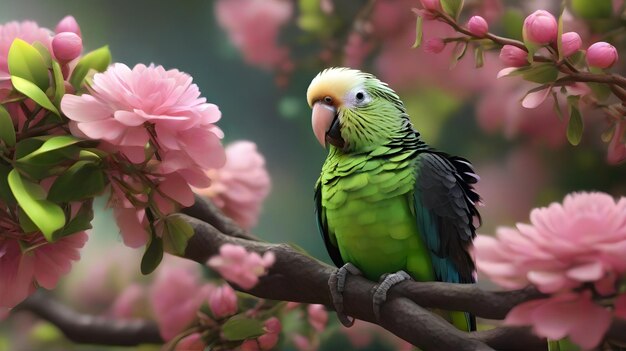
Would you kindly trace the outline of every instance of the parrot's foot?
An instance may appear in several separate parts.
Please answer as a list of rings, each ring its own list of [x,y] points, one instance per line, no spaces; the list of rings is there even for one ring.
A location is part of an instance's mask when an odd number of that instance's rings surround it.
[[[386,274],[381,277],[380,283],[373,288],[375,289],[373,297],[373,310],[376,320],[380,320],[380,310],[381,306],[387,299],[387,292],[395,285],[403,281],[408,280],[412,280],[411,276],[404,271],[400,271],[390,274]]]
[[[343,325],[350,328],[354,323],[354,318],[347,316],[344,312],[343,295],[346,279],[349,274],[358,275],[362,275],[361,271],[357,267],[350,263],[346,263],[346,264],[333,273],[331,275],[328,282],[333,301],[338,318]]]

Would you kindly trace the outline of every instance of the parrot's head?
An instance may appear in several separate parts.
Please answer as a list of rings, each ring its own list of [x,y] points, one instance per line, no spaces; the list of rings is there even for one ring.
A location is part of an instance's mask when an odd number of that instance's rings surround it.
[[[307,91],[307,101],[312,110],[312,127],[315,135],[321,145],[325,147],[329,144],[346,153],[357,152],[370,149],[384,144],[397,137],[399,133],[408,128],[412,130],[409,120],[402,103],[397,94],[390,88],[371,74],[348,68],[329,68],[319,73],[311,82]]]

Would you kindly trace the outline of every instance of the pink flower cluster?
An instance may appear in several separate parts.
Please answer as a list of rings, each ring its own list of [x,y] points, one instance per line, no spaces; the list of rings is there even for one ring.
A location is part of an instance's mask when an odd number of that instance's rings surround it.
[[[215,124],[222,116],[217,106],[206,102],[190,76],[175,69],[166,70],[161,66],[147,66],[139,64],[131,69],[124,64],[116,63],[103,73],[96,74],[87,94],[79,95],[65,94],[60,107],[71,121],[70,126],[73,134],[80,137],[102,141],[100,147],[117,155],[120,171],[112,169],[109,174],[113,189],[111,201],[126,244],[133,247],[142,246],[147,240],[147,221],[144,209],[154,203],[162,214],[171,213],[177,205],[190,206],[193,202],[193,196],[190,186],[203,187],[210,185],[210,180],[203,170],[221,167],[226,159],[220,140],[223,134]],[[135,174],[123,170],[125,162],[138,170]],[[147,199],[143,190],[146,186],[154,190]]]
[[[52,34],[49,29],[39,27],[37,23],[31,21],[13,22],[9,22],[0,26],[0,89],[11,89],[10,75],[8,68],[8,55],[9,49],[15,39],[20,39],[25,41],[30,44],[35,42],[39,42],[50,49]]]
[[[278,35],[280,28],[290,20],[293,12],[293,5],[292,1],[272,0],[218,0],[215,5],[215,10],[218,22],[227,32],[232,42],[243,54],[246,61],[251,64],[270,69],[284,69],[289,66],[289,52],[287,47],[278,44]]]
[[[574,338],[576,331],[585,330],[584,336],[573,340],[585,347],[595,346],[601,339],[608,326],[611,316],[610,312],[594,304],[589,294],[576,292],[583,286],[592,285],[595,292],[606,296],[616,293],[617,283],[626,278],[626,198],[615,200],[605,193],[574,193],[565,197],[563,204],[554,203],[547,207],[533,210],[530,216],[531,224],[518,224],[516,228],[499,228],[495,238],[481,235],[474,242],[478,269],[499,285],[509,289],[516,289],[532,284],[544,293],[553,294],[550,298],[523,303],[512,310],[506,321],[515,324],[531,324],[539,335],[550,337],[569,335]],[[563,310],[573,310],[575,305],[581,311],[588,311],[595,319],[582,318],[586,314],[558,313]],[[557,318],[562,324],[548,322]]]
[[[259,278],[267,273],[267,269],[273,265],[275,260],[274,254],[269,251],[262,256],[255,252],[248,252],[244,247],[231,244],[225,244],[220,247],[220,254],[210,258],[207,263],[209,267],[214,269],[225,279],[240,286],[245,289],[252,289],[258,282]]]
[[[209,198],[228,216],[237,222],[242,228],[249,229],[257,223],[262,203],[270,191],[270,178],[265,165],[264,157],[258,152],[255,143],[247,141],[238,141],[230,144],[226,147],[226,164],[221,168],[207,170],[206,174],[211,180],[211,185],[206,188],[194,190],[199,194]]]
[[[61,276],[66,274],[70,271],[72,262],[80,259],[79,249],[83,247],[87,239],[87,235],[84,231],[62,238],[55,242],[49,244],[39,233],[34,244],[42,244],[27,252],[23,252],[18,243],[17,239],[0,235],[0,309],[13,307],[34,292],[38,285],[48,289],[54,288]],[[27,239],[24,235],[21,239]]]

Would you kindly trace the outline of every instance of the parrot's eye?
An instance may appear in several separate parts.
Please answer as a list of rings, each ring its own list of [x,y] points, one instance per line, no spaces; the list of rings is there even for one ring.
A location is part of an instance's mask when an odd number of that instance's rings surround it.
[[[358,93],[357,91],[356,97],[357,101],[361,102],[364,98],[365,97],[364,93],[359,91]]]
[[[324,102],[329,104],[332,103],[333,99],[332,101],[332,97],[328,96],[327,96],[323,98]]]

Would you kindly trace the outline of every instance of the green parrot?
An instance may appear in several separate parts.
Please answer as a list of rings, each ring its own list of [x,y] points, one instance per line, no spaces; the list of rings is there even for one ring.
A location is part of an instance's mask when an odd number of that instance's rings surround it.
[[[315,188],[315,199],[317,219],[325,245],[332,260],[340,269],[339,293],[348,272],[360,274],[371,280],[383,278],[374,296],[374,312],[377,314],[389,288],[404,279],[458,283],[475,283],[475,265],[468,250],[475,235],[475,223],[481,220],[475,205],[480,199],[473,186],[479,179],[468,160],[435,150],[422,141],[419,134],[413,127],[400,98],[389,86],[370,74],[347,68],[329,68],[319,73],[312,81],[307,92],[307,101],[312,110],[312,128],[321,146],[328,147],[328,154]],[[475,330],[475,317],[465,312],[441,312],[442,316],[462,330]],[[334,297],[340,318],[342,312],[342,300]],[[342,323],[350,325],[350,319],[344,319]]]

